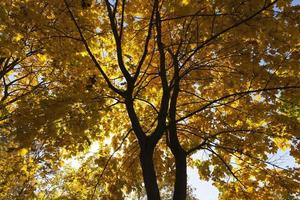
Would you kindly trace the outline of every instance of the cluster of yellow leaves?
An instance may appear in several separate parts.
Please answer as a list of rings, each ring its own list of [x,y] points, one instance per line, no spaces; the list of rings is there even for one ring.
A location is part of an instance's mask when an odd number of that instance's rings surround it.
[[[163,42],[165,47],[167,66],[172,66],[172,58],[167,52],[178,50],[181,64],[186,63],[180,70],[181,81],[176,114],[179,119],[209,104],[206,109],[178,123],[178,135],[180,142],[185,149],[190,149],[205,141],[202,151],[212,150],[208,160],[189,162],[197,167],[201,179],[212,180],[219,189],[221,199],[288,199],[289,189],[298,194],[296,168],[288,171],[271,170],[266,163],[269,155],[281,150],[291,150],[291,154],[299,163],[299,112],[295,112],[300,98],[299,90],[281,91],[275,90],[247,93],[252,90],[293,85],[298,84],[300,59],[299,44],[299,8],[291,6],[291,1],[279,0],[277,4],[259,15],[221,35],[216,35],[262,7],[264,2],[256,0],[247,1],[219,0],[178,0],[174,1],[161,1]],[[82,199],[90,198],[109,199],[122,199],[131,192],[143,195],[141,170],[138,166],[139,162],[138,142],[132,133],[124,138],[131,125],[121,98],[109,89],[93,64],[88,53],[82,44],[82,39],[62,1],[6,0],[0,2],[0,47],[0,58],[10,56],[25,60],[6,79],[16,74],[16,78],[27,76],[14,86],[11,96],[0,104],[1,106],[15,97],[23,97],[0,111],[1,115],[11,114],[10,118],[0,122],[0,126],[10,124],[10,128],[4,127],[0,138],[5,147],[0,149],[1,172],[4,178],[0,179],[4,189],[0,191],[0,198],[13,198],[19,194],[22,198],[55,199],[61,198]],[[103,1],[94,2],[88,7],[83,7],[80,1],[68,1],[75,17],[91,50],[114,86],[120,89],[126,88],[126,83],[118,66],[115,44]],[[160,63],[156,35],[149,41],[148,52],[134,91],[134,106],[142,127],[149,134],[153,131],[161,101],[162,92],[159,67]],[[122,41],[123,60],[128,70],[133,75],[142,55],[152,9],[151,4],[141,0],[126,1]],[[174,182],[174,162],[164,137],[156,149],[154,157],[160,186],[168,188]],[[90,156],[88,150],[94,140],[99,141],[99,150]],[[38,89],[25,96],[19,91],[29,91],[42,81],[46,81]],[[184,61],[201,44],[206,44],[188,62]],[[171,85],[174,72],[171,67],[167,69],[167,77]],[[25,56],[32,50],[36,50],[33,56]],[[5,91],[1,85],[1,99]],[[120,12],[116,17],[120,21]],[[153,27],[153,34],[158,34]],[[10,152],[10,147],[17,148]],[[234,173],[240,181],[235,180]],[[229,95],[229,98],[219,99]],[[242,92],[246,93],[230,96]]]

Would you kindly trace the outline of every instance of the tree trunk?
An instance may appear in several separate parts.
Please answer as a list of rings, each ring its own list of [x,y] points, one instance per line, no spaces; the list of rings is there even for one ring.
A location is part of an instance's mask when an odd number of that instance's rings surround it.
[[[145,148],[141,149],[140,157],[140,161],[142,169],[145,187],[147,195],[147,199],[150,200],[160,200],[160,195],[158,186],[157,181],[154,164],[153,160],[153,156],[154,148],[148,149]]]
[[[175,155],[176,175],[175,184],[174,189],[173,200],[184,200],[186,199],[187,181],[187,167],[186,156],[184,153],[180,153]]]

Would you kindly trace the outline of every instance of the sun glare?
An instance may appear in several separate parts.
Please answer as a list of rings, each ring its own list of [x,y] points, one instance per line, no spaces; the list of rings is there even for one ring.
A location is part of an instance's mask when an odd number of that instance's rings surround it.
[[[88,150],[88,152],[84,153],[79,156],[77,156],[64,160],[65,165],[66,165],[75,170],[77,170],[81,167],[82,163],[84,163],[87,159],[95,154],[99,151],[100,145],[98,141],[93,141]]]
[[[69,162],[70,167],[76,170],[78,170],[81,166],[81,165],[80,161],[75,158],[71,158],[73,159],[70,159],[70,164]]]
[[[98,152],[100,145],[99,147],[99,142],[97,141],[95,142],[93,142],[90,147],[89,151],[90,153],[94,153]]]

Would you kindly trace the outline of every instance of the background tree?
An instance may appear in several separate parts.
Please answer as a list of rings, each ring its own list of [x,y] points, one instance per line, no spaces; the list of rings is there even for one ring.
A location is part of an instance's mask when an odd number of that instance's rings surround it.
[[[187,187],[187,165],[196,166],[202,179],[212,180],[221,192],[220,199],[249,199],[282,198],[299,195],[297,168],[282,168],[269,160],[269,155],[275,153],[280,149],[291,149],[291,154],[299,163],[299,117],[281,111],[285,108],[296,109],[299,102],[299,7],[291,5],[291,1],[233,1],[229,0],[223,1],[162,1],[156,0],[149,2],[136,0],[108,1],[88,1],[54,0],[50,2],[19,1],[3,1],[1,10],[9,16],[1,27],[7,27],[12,22],[20,24],[23,29],[16,38],[28,36],[33,39],[24,44],[37,45],[40,50],[32,61],[34,69],[47,68],[41,73],[36,73],[37,80],[43,79],[49,83],[46,87],[19,100],[13,115],[10,131],[19,147],[26,150],[25,156],[39,155],[34,164],[37,168],[34,174],[41,181],[35,186],[39,190],[37,197],[93,199],[119,199],[132,192],[140,192],[142,188],[142,177],[148,199],[160,199],[160,188],[168,188],[174,183],[173,199],[185,199]],[[79,171],[66,170],[62,163],[72,156],[76,156],[82,163]],[[207,152],[207,159],[196,160],[189,156],[195,153]],[[92,154],[89,148],[96,140],[99,145],[98,150]],[[142,167],[135,171],[138,162]],[[3,34],[10,29],[2,29]]]

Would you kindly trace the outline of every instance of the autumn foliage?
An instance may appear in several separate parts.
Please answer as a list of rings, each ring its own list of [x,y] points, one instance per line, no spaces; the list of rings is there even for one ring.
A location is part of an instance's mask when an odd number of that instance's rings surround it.
[[[169,199],[180,200],[196,198],[187,182],[187,167],[197,167],[200,179],[210,181],[219,189],[219,199],[287,200],[300,198],[300,104],[300,7],[289,0],[139,0],[53,0],[49,1],[21,0],[1,0],[0,8],[0,199],[139,199],[146,198],[150,200]],[[279,152],[285,152],[293,162],[291,166],[283,165],[271,158]]]

